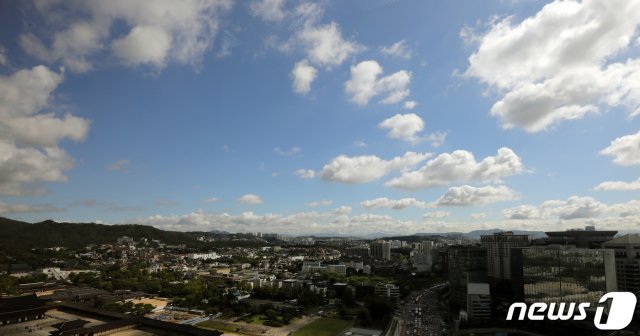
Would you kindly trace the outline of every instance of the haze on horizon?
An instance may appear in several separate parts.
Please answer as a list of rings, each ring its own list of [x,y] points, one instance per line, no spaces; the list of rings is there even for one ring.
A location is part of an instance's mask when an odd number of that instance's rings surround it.
[[[273,232],[295,234],[338,232],[343,234],[445,232],[484,229],[561,230],[593,225],[600,229],[634,230],[640,226],[640,0],[530,1],[525,0],[485,2],[396,0],[310,1],[301,0],[109,1],[7,1],[0,4],[0,216],[33,222],[48,219],[73,222],[136,223],[177,231]]]

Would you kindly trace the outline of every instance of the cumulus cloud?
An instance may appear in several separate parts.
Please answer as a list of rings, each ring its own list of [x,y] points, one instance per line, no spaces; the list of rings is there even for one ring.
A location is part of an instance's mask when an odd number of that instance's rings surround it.
[[[640,190],[640,178],[630,182],[620,181],[606,181],[601,183],[595,187],[595,190],[602,191],[623,191]]]
[[[591,218],[599,216],[609,209],[607,205],[591,197],[570,196],[566,201],[558,200],[551,200],[543,202],[540,206],[528,205],[523,205],[503,210],[503,216],[508,219],[521,219],[519,220],[558,218],[565,220]]]
[[[339,156],[335,158],[329,163],[325,165],[320,173],[322,179],[328,181],[333,181],[351,184],[370,182],[386,175],[394,171],[402,171],[410,168],[427,159],[431,155],[427,153],[406,152],[403,156],[399,156],[389,160],[385,160],[373,155],[349,157],[344,155]]]
[[[603,108],[622,106],[628,108],[630,118],[640,113],[640,88],[637,84],[640,77],[640,60],[635,58],[619,61],[615,57],[629,49],[640,20],[640,3],[622,0],[610,1],[585,0],[581,1],[555,1],[546,5],[534,15],[516,23],[513,17],[491,20],[489,30],[482,34],[464,30],[464,36],[473,36],[469,41],[477,43],[477,49],[469,58],[469,65],[464,75],[483,82],[503,96],[491,107],[491,114],[499,118],[505,128],[519,127],[528,132],[539,132],[566,120],[580,119]]]
[[[263,202],[262,198],[260,196],[253,194],[246,194],[238,198],[238,203],[239,202],[243,204],[262,204]]]
[[[384,104],[394,104],[400,102],[410,94],[409,86],[412,76],[411,72],[405,70],[399,71],[387,76],[379,77],[383,74],[383,69],[375,60],[367,60],[359,63],[351,67],[351,77],[345,84],[345,92],[351,96],[351,100],[357,104],[362,106],[367,105],[372,98],[379,95],[385,96],[380,102]]]
[[[412,112],[411,114],[398,114],[383,121],[377,126],[380,128],[389,130],[388,131],[387,137],[391,139],[397,139],[404,140],[409,142],[416,143],[420,141],[418,134],[424,129],[424,120]]]
[[[66,211],[64,209],[56,207],[49,205],[42,205],[20,204],[7,204],[0,201],[0,214],[6,214],[29,213],[56,212]]]
[[[436,205],[441,206],[465,206],[484,205],[498,202],[515,200],[519,198],[519,194],[505,186],[491,186],[475,187],[467,185],[458,187],[452,187],[442,196],[436,201]]]
[[[184,231],[207,231],[215,229],[236,232],[279,232],[292,234],[335,233],[359,236],[367,232],[382,232],[390,234],[396,232],[416,232],[423,227],[423,223],[411,221],[399,221],[391,217],[371,214],[351,215],[351,207],[343,206],[331,212],[301,212],[288,215],[267,213],[262,215],[251,212],[246,212],[236,215],[225,213],[218,214],[205,212],[200,210],[183,215],[164,216],[160,215],[136,218],[126,222],[150,225],[167,230]]]
[[[123,173],[129,173],[130,171],[131,161],[127,159],[122,159],[113,163],[108,166],[108,169],[114,171],[119,171]]]
[[[134,66],[147,64],[160,68],[164,67],[172,41],[171,40],[171,35],[162,29],[154,26],[137,26],[132,29],[127,36],[116,40],[111,44],[114,55],[121,59],[123,63],[130,66]]]
[[[396,42],[389,46],[384,46],[380,48],[381,53],[388,56],[392,56],[406,59],[410,59],[412,55],[410,50],[405,40],[400,41]]]
[[[312,179],[316,177],[316,173],[314,170],[308,169],[299,169],[295,171],[295,175],[302,179]]]
[[[177,7],[175,2],[170,0],[152,1],[137,1],[116,0],[107,2],[97,1],[57,1],[37,2],[35,7],[38,14],[42,16],[48,28],[40,37],[30,31],[19,36],[19,44],[29,54],[45,62],[59,62],[74,72],[85,72],[94,68],[98,56],[109,50],[127,66],[148,65],[157,68],[163,68],[169,62],[199,66],[206,51],[211,49],[219,28],[221,16],[231,8],[232,0],[214,0],[208,1],[182,0]],[[115,36],[113,27],[116,23],[124,26],[129,31],[123,36]],[[49,46],[42,41],[51,41]],[[62,11],[66,15],[59,15]]]
[[[299,33],[298,38],[303,45],[308,59],[313,63],[326,68],[330,68],[341,64],[350,57],[364,50],[363,46],[355,42],[349,41],[344,39],[337,23],[333,22],[323,25],[315,25],[307,22]]]
[[[478,213],[474,213],[470,214],[470,217],[473,219],[483,219],[489,216],[487,215],[489,214],[482,212]]]
[[[304,59],[295,64],[290,74],[293,81],[292,86],[295,93],[306,94],[311,91],[311,84],[317,77],[320,70],[331,70],[341,65],[350,58],[366,49],[363,45],[343,35],[340,25],[335,22],[321,23],[321,19],[324,13],[323,3],[302,2],[287,10],[283,8],[284,1],[272,0],[261,0],[252,4],[251,8],[253,13],[269,21],[288,21],[288,28],[293,33],[282,41],[273,36],[268,39],[265,45],[285,53],[299,52],[304,55]]]
[[[335,209],[334,208],[333,214],[340,215],[348,215],[352,213],[352,208],[349,206],[341,206]]]
[[[8,60],[6,48],[1,45],[0,46],[0,65],[2,65],[3,66],[8,64]]]
[[[306,206],[311,207],[315,207],[328,206],[334,203],[333,202],[332,200],[321,200],[319,201],[313,201],[305,203]]]
[[[294,146],[287,150],[283,149],[282,149],[279,147],[274,148],[274,152],[282,156],[300,156],[302,151],[300,147]]]
[[[204,200],[203,199],[203,203],[215,203],[220,201],[221,199],[217,197],[211,197],[209,198],[208,198]]]
[[[447,136],[447,132],[433,132],[435,133],[431,133],[423,139],[430,143],[432,147],[436,148],[441,146],[445,141]]]
[[[295,64],[294,68],[291,73],[293,80],[293,86],[294,92],[302,94],[307,94],[311,88],[311,84],[317,76],[317,70],[312,66],[310,65],[306,59]]]
[[[283,7],[284,7],[285,0],[258,0],[252,2],[250,6],[250,11],[252,15],[260,18],[266,21],[271,22],[280,22],[285,18],[286,14]]]
[[[430,204],[426,202],[416,200],[415,198],[405,198],[396,200],[390,199],[386,197],[382,197],[371,200],[367,200],[360,203],[363,208],[369,209],[388,208],[396,210],[404,209],[409,207],[426,208],[430,207]]]
[[[84,141],[89,131],[89,121],[67,113],[62,117],[51,111],[54,107],[51,103],[53,92],[63,80],[63,76],[43,66],[37,66],[30,69],[20,70],[9,76],[0,75],[0,194],[13,195],[37,194],[44,192],[42,182],[57,182],[66,181],[65,171],[73,167],[74,161],[58,144],[66,138],[77,142]]]
[[[504,177],[519,173],[523,171],[523,166],[520,157],[507,147],[503,147],[498,150],[497,156],[489,156],[479,162],[476,161],[474,155],[470,152],[463,150],[458,150],[451,153],[444,153],[439,155],[435,158],[428,161],[424,166],[417,170],[405,172],[400,176],[388,181],[385,185],[391,187],[410,190],[416,190],[447,185],[456,182],[466,182],[478,180],[483,181],[498,181]]]
[[[620,165],[627,166],[640,165],[640,131],[636,133],[617,138],[611,142],[609,146],[601,151],[600,154],[614,157],[614,162]]]
[[[440,219],[448,217],[451,215],[449,212],[441,210],[439,210],[437,211],[429,212],[424,214],[423,217],[423,218],[428,219]]]
[[[412,101],[406,101],[403,103],[403,107],[406,109],[410,110],[414,109],[417,105],[417,103],[418,102],[410,100]]]

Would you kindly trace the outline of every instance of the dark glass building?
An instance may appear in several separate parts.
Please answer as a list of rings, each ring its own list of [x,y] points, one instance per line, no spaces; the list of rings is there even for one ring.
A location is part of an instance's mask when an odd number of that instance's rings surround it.
[[[614,251],[606,249],[586,249],[569,246],[546,246],[517,249],[513,250],[514,256],[513,260],[514,275],[514,280],[520,282],[524,301],[528,303],[539,302],[589,302],[595,305],[604,293],[617,290]],[[521,263],[521,268],[517,271],[518,267],[517,263]]]
[[[451,246],[448,250],[448,263],[450,290],[450,299],[451,303],[460,307],[467,307],[467,294],[468,290],[467,285],[470,282],[485,282],[487,269],[487,249],[481,246],[474,245],[470,246]]]

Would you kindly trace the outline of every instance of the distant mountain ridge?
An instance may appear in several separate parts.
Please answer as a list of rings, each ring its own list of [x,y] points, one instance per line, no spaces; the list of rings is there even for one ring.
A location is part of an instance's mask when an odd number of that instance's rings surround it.
[[[79,248],[91,244],[113,243],[120,237],[125,236],[132,237],[137,240],[141,238],[156,239],[168,244],[189,243],[197,244],[196,233],[166,231],[150,226],[133,224],[121,225],[110,225],[90,223],[59,223],[49,220],[33,224],[0,217],[0,251],[7,253],[15,251],[22,251],[33,248],[42,248],[58,246],[70,248]]]

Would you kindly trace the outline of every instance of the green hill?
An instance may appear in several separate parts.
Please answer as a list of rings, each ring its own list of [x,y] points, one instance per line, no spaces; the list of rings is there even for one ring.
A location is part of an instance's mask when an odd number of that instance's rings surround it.
[[[150,226],[140,225],[109,225],[90,223],[58,223],[50,220],[34,224],[12,220],[7,218],[0,217],[0,251],[9,254],[17,253],[29,250],[33,248],[42,248],[58,246],[70,248],[79,248],[93,243],[98,244],[115,242],[117,238],[124,236],[132,237],[137,240],[141,238],[156,239],[168,244],[175,244],[184,243],[190,245],[197,245],[198,243],[194,234],[180,232],[164,231]]]

